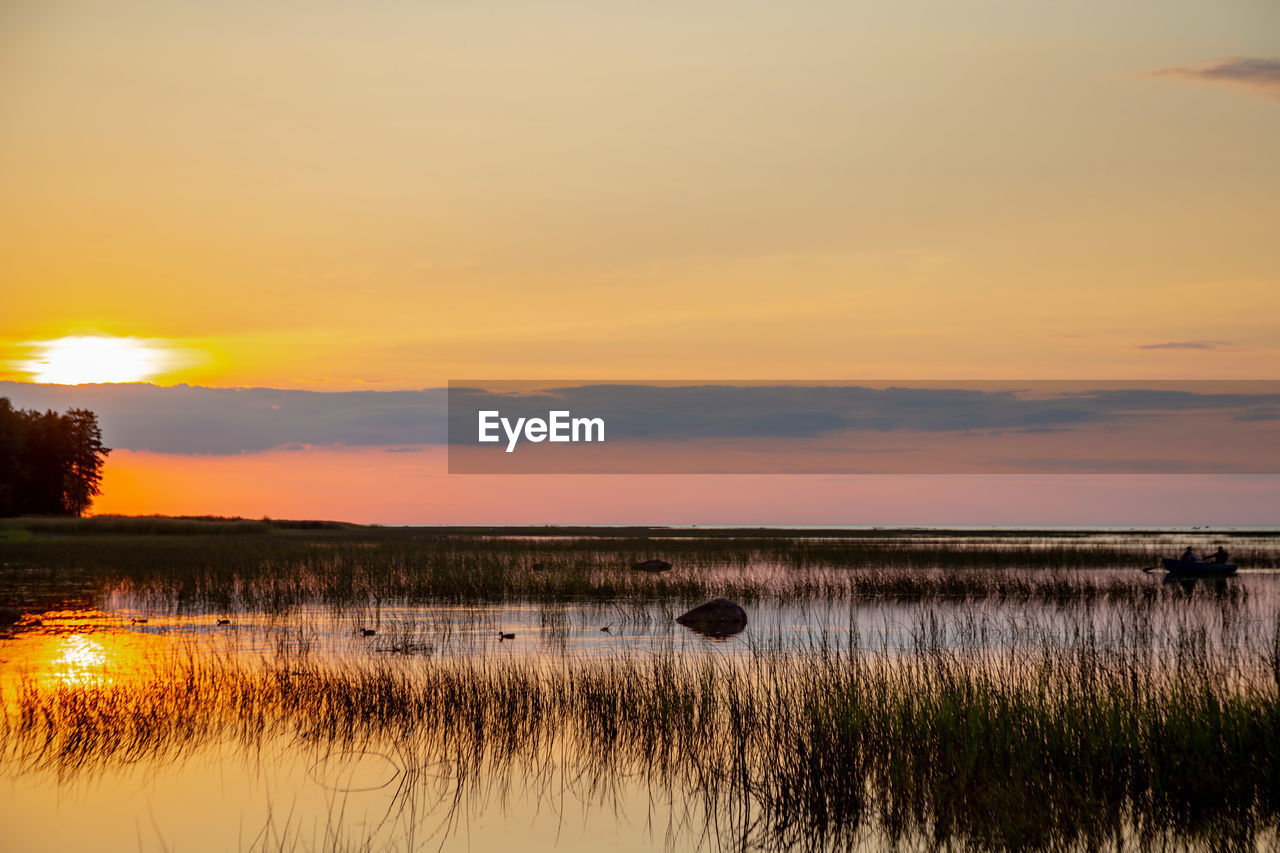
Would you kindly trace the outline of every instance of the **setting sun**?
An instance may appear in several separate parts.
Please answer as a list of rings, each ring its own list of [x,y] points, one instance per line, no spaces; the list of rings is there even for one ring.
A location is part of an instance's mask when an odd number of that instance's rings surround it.
[[[68,385],[90,383],[114,383],[144,381],[157,375],[173,364],[173,353],[149,341],[133,338],[102,336],[69,336],[53,340],[34,342],[35,356],[18,365],[19,369],[29,374],[34,382]]]

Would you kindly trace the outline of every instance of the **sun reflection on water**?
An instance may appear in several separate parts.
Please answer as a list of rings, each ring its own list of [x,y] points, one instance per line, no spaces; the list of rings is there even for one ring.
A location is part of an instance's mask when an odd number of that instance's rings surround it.
[[[110,651],[100,637],[81,634],[74,634],[57,638],[57,655],[49,660],[47,677],[51,680],[62,684],[80,686],[105,683],[109,681],[107,666]]]
[[[23,628],[0,645],[0,674],[16,675],[22,673],[40,686],[49,688],[106,686],[120,682],[125,677],[138,674],[148,656],[162,638],[130,627],[122,618],[97,610],[74,610],[46,611],[26,621]]]

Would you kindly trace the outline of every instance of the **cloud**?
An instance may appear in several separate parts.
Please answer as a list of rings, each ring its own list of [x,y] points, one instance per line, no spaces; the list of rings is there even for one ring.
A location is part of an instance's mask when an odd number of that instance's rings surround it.
[[[1064,428],[1104,420],[1109,413],[1078,397],[1026,400],[1011,391],[997,390],[801,385],[765,385],[739,386],[708,384],[673,387],[642,385],[592,384],[498,393],[478,389],[453,387],[450,391],[450,429],[457,435],[474,442],[476,417],[479,410],[500,410],[505,418],[544,417],[550,408],[603,417],[609,425],[609,439],[640,441],[674,441],[739,438],[808,438],[855,430],[882,432],[905,430],[932,432],[962,432],[979,430]]]
[[[1150,76],[1169,77],[1190,81],[1224,83],[1245,87],[1270,97],[1280,99],[1280,59],[1234,57],[1225,59],[1206,61],[1193,66],[1171,66],[1149,72]]]
[[[381,448],[394,453],[447,442],[451,427],[461,443],[475,442],[477,411],[499,409],[504,417],[544,417],[553,409],[607,420],[609,439],[643,442],[749,439],[812,439],[857,432],[884,433],[1063,435],[1064,442],[1089,425],[1151,423],[1198,413],[1218,413],[1237,422],[1268,420],[1280,407],[1280,396],[1271,382],[1247,386],[1206,383],[1195,391],[1132,387],[1063,392],[1050,383],[1028,382],[1017,391],[976,384],[975,388],[877,388],[853,385],[759,385],[691,384],[677,387],[621,384],[539,385],[501,392],[461,387],[407,391],[324,392],[268,389],[232,389],[132,384],[63,386],[0,382],[0,394],[19,408],[53,409],[88,408],[98,413],[108,447],[191,455],[228,455],[284,448],[340,446]]]
[[[16,407],[61,410],[75,406],[97,411],[108,447],[166,453],[224,455],[291,447],[344,445],[390,447],[445,443],[447,400],[445,390],[400,391],[318,392],[261,388],[241,389],[208,388],[183,385],[163,387],[140,383],[66,386],[0,382],[0,397],[9,397]]]
[[[1206,340],[1193,340],[1191,341],[1176,341],[1139,345],[1137,349],[1152,350],[1200,350],[1207,351],[1232,348],[1231,342]]]
[[[550,408],[605,418],[610,440],[675,441],[709,438],[809,438],[853,431],[888,432],[964,433],[997,431],[1025,434],[1047,434],[1074,430],[1090,425],[1142,421],[1219,410],[1241,411],[1280,403],[1272,385],[1258,383],[1255,393],[1220,393],[1229,386],[1205,383],[1198,392],[1147,387],[1128,387],[1075,392],[1054,391],[1052,383],[1026,382],[1025,392],[980,387],[971,388],[876,388],[853,385],[690,385],[677,387],[602,384],[541,388],[499,393],[456,386],[449,391],[451,430],[467,442],[475,442],[477,412],[498,409],[504,418],[545,417]]]
[[[1234,416],[1233,420],[1240,422],[1259,422],[1280,420],[1280,408],[1270,407],[1255,407],[1244,411]]]

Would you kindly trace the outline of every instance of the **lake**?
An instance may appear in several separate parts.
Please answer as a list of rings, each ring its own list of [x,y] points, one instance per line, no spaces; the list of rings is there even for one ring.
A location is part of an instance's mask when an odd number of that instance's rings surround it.
[[[1098,847],[1259,848],[1275,842],[1280,821],[1280,701],[1280,536],[1267,532],[848,531],[832,536],[790,531],[628,536],[441,534],[425,529],[103,531],[36,527],[0,541],[2,589],[23,614],[0,638],[4,847],[24,850],[591,849],[935,849],[1094,849]],[[1168,584],[1138,569],[1189,544],[1208,549],[1222,541],[1245,569],[1229,581]],[[676,624],[675,615],[719,593],[740,602],[749,614],[745,630],[715,638]],[[675,565],[656,576],[629,567],[656,556]]]

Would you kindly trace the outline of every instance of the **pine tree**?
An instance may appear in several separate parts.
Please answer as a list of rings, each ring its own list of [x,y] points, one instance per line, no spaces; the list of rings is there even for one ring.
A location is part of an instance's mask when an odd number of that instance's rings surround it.
[[[0,398],[0,516],[25,514],[82,515],[101,491],[103,461],[110,450],[103,445],[96,414],[89,410],[72,409],[62,416],[53,411],[16,410],[7,398]]]

